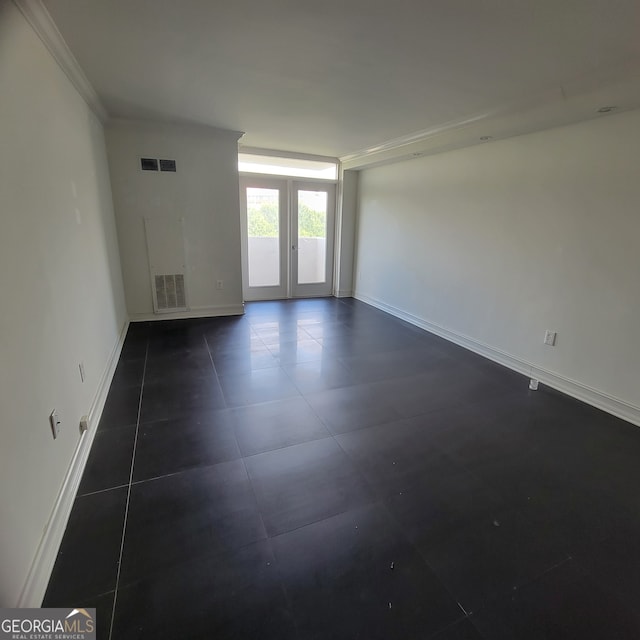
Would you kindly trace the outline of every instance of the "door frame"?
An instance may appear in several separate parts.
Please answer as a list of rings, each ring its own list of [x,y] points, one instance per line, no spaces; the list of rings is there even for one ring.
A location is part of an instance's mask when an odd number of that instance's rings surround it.
[[[314,182],[299,180],[290,180],[290,226],[291,264],[290,269],[291,297],[320,297],[331,296],[333,289],[334,259],[336,193],[335,184]],[[325,260],[325,282],[300,284],[298,282],[298,198],[298,191],[327,191],[327,214]]]
[[[249,301],[282,299],[289,298],[289,226],[287,212],[289,208],[287,180],[274,177],[256,177],[240,176],[240,202],[242,245],[242,273],[243,299]],[[279,284],[274,286],[249,286],[247,207],[246,188],[258,188],[279,190]]]
[[[242,240],[241,245],[243,297],[245,301],[271,300],[301,297],[321,297],[330,296],[333,291],[334,269],[336,202],[336,184],[332,181],[245,174],[240,174],[239,180],[240,216]],[[260,188],[279,190],[279,249],[280,283],[275,286],[249,287],[248,259],[249,255],[248,245],[247,209],[246,188]],[[327,191],[327,224],[325,282],[299,285],[297,281],[298,274],[297,265],[298,219],[297,210],[298,190]]]

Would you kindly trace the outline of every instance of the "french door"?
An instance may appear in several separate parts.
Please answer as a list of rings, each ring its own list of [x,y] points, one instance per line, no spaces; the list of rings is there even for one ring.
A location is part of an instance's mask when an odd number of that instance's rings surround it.
[[[263,300],[296,297],[329,296],[332,290],[335,198],[335,185],[318,182],[306,182],[284,179],[240,177],[240,196],[243,245],[243,291],[245,300]]]

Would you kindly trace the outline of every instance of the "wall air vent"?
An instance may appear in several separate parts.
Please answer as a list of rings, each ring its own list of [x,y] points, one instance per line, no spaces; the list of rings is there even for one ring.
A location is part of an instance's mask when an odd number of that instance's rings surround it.
[[[161,159],[159,160],[160,166],[160,170],[164,172],[176,172],[176,160]]]
[[[167,313],[179,311],[187,311],[189,295],[183,224],[183,218],[165,216],[154,218],[144,218],[150,274],[150,283],[154,309],[154,313]]]
[[[141,165],[141,169],[145,171],[158,171],[158,160],[153,158],[140,158]]]
[[[155,275],[155,291],[158,311],[182,309],[186,309],[186,302],[184,280],[184,274],[170,274],[166,275]]]

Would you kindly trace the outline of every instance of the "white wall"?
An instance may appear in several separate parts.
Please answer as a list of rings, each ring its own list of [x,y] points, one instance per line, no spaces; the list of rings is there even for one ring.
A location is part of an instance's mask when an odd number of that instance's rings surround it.
[[[0,286],[1,293],[0,334],[0,606],[16,606],[63,481],[79,441],[79,419],[90,410],[126,317],[102,124],[95,117],[12,2],[0,3]],[[55,407],[63,420],[61,435],[54,442],[47,417]],[[78,366],[83,360],[87,379],[81,383]]]
[[[153,314],[152,296],[144,226],[144,217],[183,217],[188,270],[186,277],[190,306],[194,313],[242,313],[242,295],[241,253],[237,148],[238,133],[205,127],[118,121],[107,126],[107,144],[127,304],[132,319]],[[177,163],[177,173],[141,171],[140,157],[174,159]],[[216,280],[223,280],[223,290],[216,289]]]
[[[414,316],[414,321],[426,321],[457,336],[467,337],[479,347],[490,347],[495,355],[516,358],[522,370],[531,365],[558,376],[557,383],[575,381],[587,395],[593,390],[618,399],[640,419],[640,337],[638,333],[640,314],[640,180],[638,176],[638,150],[640,146],[640,112],[633,111],[561,128],[364,171],[361,176],[356,279],[357,296]],[[545,329],[558,331],[557,347],[551,348],[542,344]]]
[[[339,205],[339,213],[337,223],[338,236],[336,258],[336,276],[334,286],[334,294],[338,297],[350,297],[353,292],[355,235],[358,203],[358,190],[359,172],[350,170],[342,171],[341,192],[341,201]]]

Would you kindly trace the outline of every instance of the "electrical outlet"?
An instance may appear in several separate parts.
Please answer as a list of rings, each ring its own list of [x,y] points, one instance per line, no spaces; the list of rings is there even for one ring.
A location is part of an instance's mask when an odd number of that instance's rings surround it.
[[[216,283],[216,289],[221,290],[223,289],[223,280],[217,280]]]
[[[545,333],[544,340],[544,344],[551,346],[555,346],[557,333],[547,330]]]
[[[79,369],[81,380],[83,383],[85,380],[85,375],[86,377],[84,364],[85,363],[81,362],[79,364]]]
[[[58,435],[60,430],[61,420],[57,410],[53,410],[49,418],[51,428],[54,440]]]

